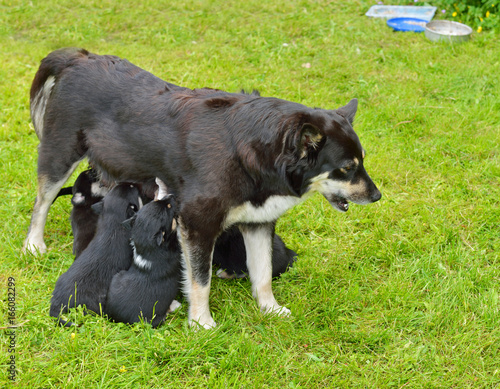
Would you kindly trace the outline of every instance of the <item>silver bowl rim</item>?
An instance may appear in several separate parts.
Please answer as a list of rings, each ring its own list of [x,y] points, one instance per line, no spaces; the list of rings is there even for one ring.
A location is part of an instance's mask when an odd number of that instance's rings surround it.
[[[425,25],[425,30],[429,32],[437,35],[453,37],[461,37],[470,35],[473,31],[471,27],[465,24],[453,21],[445,20],[433,20],[429,22]],[[428,27],[428,26],[432,27],[434,25],[444,25],[459,26],[462,28],[466,28],[464,29],[468,31],[467,32],[461,33],[461,31],[457,31],[457,34],[452,35],[450,34],[443,33],[439,31],[434,30]]]

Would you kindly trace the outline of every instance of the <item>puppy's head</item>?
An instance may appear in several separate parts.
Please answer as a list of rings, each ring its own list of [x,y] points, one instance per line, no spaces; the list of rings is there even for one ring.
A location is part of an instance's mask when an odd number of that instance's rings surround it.
[[[80,173],[75,182],[72,189],[72,193],[73,195],[71,201],[73,206],[77,206],[88,207],[100,200],[108,193],[109,189],[101,184],[96,170],[90,169]]]
[[[299,131],[300,139],[296,149],[298,160],[291,176],[295,181],[295,185],[300,184],[300,194],[311,192],[319,192],[328,200],[333,207],[342,212],[347,212],[350,201],[359,204],[366,204],[378,201],[382,195],[364,168],[365,151],[362,147],[358,137],[354,131],[352,125],[357,108],[357,100],[353,99],[345,106],[333,111],[316,110],[306,118]]]
[[[105,216],[111,218],[122,221],[133,217],[139,210],[142,206],[139,189],[137,185],[128,183],[121,183],[112,188],[110,192],[106,195],[102,201],[98,202],[92,206],[93,211],[103,217]]]
[[[173,195],[168,195],[160,200],[150,202],[141,209],[134,218],[131,237],[136,248],[155,248],[161,246],[167,247],[173,242],[177,242],[176,231],[176,211],[177,207]]]

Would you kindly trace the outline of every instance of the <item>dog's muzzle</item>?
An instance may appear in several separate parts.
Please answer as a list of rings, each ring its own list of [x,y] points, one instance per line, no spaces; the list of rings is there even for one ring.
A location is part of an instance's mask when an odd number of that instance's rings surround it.
[[[347,212],[349,208],[349,204],[347,200],[341,197],[337,196],[331,196],[331,197],[327,199],[332,206],[333,207],[341,212]]]

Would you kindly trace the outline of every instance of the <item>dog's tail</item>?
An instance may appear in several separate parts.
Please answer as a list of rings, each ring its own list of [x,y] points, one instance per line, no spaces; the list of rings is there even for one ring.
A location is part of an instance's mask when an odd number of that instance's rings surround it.
[[[58,78],[64,69],[71,65],[71,62],[78,58],[86,56],[90,53],[84,49],[72,48],[65,48],[53,52],[43,59],[33,81],[30,92],[30,109],[31,117],[37,136],[41,140],[43,136],[43,129],[45,112],[46,106],[53,88]]]

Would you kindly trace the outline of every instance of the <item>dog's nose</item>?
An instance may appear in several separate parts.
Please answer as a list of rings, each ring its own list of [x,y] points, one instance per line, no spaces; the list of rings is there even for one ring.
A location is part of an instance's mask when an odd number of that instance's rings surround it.
[[[380,190],[379,192],[378,188],[374,188],[376,189],[372,192],[371,197],[370,197],[372,202],[375,202],[381,199],[382,196]]]

